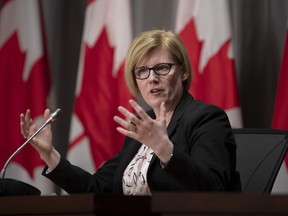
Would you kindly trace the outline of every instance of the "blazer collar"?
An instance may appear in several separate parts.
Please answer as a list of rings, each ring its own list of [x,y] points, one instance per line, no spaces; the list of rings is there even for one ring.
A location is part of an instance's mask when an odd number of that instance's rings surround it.
[[[189,103],[194,100],[192,96],[186,91],[184,91],[180,100],[178,104],[175,109],[170,122],[167,128],[169,138],[172,135],[174,130],[177,126],[180,120],[187,108]],[[150,110],[147,112],[150,117],[155,119],[156,117],[156,116],[153,110]]]
[[[167,132],[170,139],[172,137],[177,128],[181,118],[187,109],[189,104],[194,100],[193,98],[188,92],[184,91],[182,96],[178,104],[175,109],[170,122],[167,128]],[[156,156],[154,155],[151,160],[149,167],[154,163]],[[153,118],[155,118],[156,117],[154,113],[154,112],[151,113],[154,115],[148,114]]]
[[[178,104],[175,109],[170,122],[167,129],[169,137],[171,137],[175,129],[179,123],[180,120],[187,108],[189,103],[191,103],[192,100],[194,100],[193,98],[188,92],[184,91],[182,96]]]

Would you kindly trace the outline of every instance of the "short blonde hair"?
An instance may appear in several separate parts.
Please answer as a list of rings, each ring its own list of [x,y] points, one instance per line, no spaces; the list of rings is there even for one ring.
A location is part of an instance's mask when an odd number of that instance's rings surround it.
[[[135,96],[139,96],[139,90],[134,76],[133,71],[137,64],[150,52],[156,48],[162,47],[168,51],[177,63],[180,63],[182,67],[182,72],[186,79],[183,82],[184,90],[189,90],[192,77],[192,72],[191,65],[188,53],[184,44],[179,35],[171,31],[157,29],[144,32],[137,36],[131,44],[126,57],[125,64],[125,78],[127,86],[131,93]]]

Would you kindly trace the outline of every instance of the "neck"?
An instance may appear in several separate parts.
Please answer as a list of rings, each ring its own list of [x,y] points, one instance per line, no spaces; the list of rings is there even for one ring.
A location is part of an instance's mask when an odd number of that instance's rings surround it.
[[[173,108],[171,107],[169,107],[169,110],[167,106],[166,108],[166,117],[165,115],[166,122],[166,126],[168,126],[168,123],[169,125],[171,119],[174,112],[174,110],[176,106],[173,106]],[[157,119],[160,115],[160,109],[158,108],[156,109],[154,109],[154,111]]]

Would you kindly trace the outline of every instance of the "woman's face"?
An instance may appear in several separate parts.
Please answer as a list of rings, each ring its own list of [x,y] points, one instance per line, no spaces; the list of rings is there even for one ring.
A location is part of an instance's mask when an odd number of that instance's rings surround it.
[[[170,72],[166,75],[162,75],[158,76],[153,70],[150,70],[150,74],[148,78],[143,80],[136,79],[137,84],[141,94],[146,103],[153,109],[159,109],[161,102],[165,102],[167,112],[173,110],[179,101],[182,95],[183,91],[183,84],[181,68],[183,68],[179,65],[175,65],[171,67]],[[176,63],[169,54],[170,53],[163,48],[157,48],[151,52],[141,61],[136,66],[136,68],[141,67],[147,67],[151,68],[160,63]]]

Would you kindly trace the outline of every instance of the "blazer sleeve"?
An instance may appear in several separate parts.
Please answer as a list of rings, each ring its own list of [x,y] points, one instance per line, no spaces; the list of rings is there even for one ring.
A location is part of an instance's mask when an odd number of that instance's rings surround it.
[[[55,169],[47,173],[48,167],[45,167],[41,175],[43,175],[70,194],[77,193],[93,193],[97,194],[108,193],[113,193],[113,181],[114,175],[118,160],[119,155],[117,154],[116,156],[109,160],[94,174],[92,174],[70,163],[69,161],[62,157],[59,163]]]
[[[235,171],[236,161],[236,145],[235,141],[228,118],[225,112],[219,108],[215,106],[195,102],[197,105],[190,106],[184,114],[178,125],[177,132],[170,138],[174,145],[173,155],[169,163],[163,170],[175,183],[180,190],[205,191],[215,191],[234,190],[233,186],[235,178],[237,179]]]
[[[135,145],[130,145],[131,139],[126,137],[121,150],[115,156],[108,160],[93,174],[86,171],[79,167],[72,164],[66,159],[62,157],[58,165],[51,172],[47,172],[48,167],[46,166],[41,174],[43,175],[70,194],[75,193],[86,193],[105,194],[109,194],[113,193],[120,194],[122,193],[121,186],[122,173],[118,171],[119,169],[119,165],[123,159],[123,158],[127,160],[127,151],[129,151],[130,147]],[[115,185],[115,179],[120,179],[118,183],[118,189]],[[114,189],[117,188],[118,190]],[[125,169],[125,163],[124,166]]]

